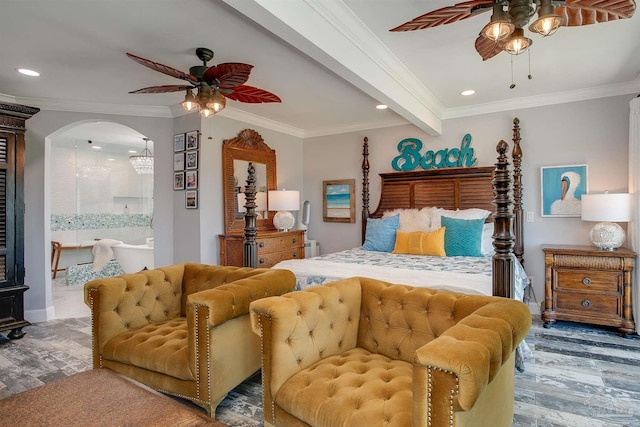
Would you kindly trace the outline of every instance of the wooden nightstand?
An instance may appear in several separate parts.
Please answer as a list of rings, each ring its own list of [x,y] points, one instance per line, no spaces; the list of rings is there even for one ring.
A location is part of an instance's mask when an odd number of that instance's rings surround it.
[[[592,246],[545,245],[542,249],[545,255],[545,299],[541,316],[545,327],[549,327],[557,320],[562,320],[595,324],[618,327],[625,337],[635,332],[635,325],[632,312],[632,273],[634,268],[636,253],[623,247],[613,251],[604,251]]]
[[[269,268],[281,261],[291,259],[305,259],[304,242],[304,230],[296,230],[287,232],[259,232],[256,239],[258,247],[258,268]],[[243,266],[244,237],[243,234],[227,234],[219,236],[220,240],[220,261],[221,265],[237,266]]]

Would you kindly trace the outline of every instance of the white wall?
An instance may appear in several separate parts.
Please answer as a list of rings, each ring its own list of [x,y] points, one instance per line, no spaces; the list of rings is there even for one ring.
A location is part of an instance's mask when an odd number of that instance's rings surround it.
[[[308,229],[309,238],[319,241],[323,254],[361,245],[361,157],[363,136],[369,137],[371,212],[375,210],[380,195],[380,172],[393,172],[390,161],[398,155],[397,142],[410,136],[419,139],[425,144],[423,150],[436,150],[447,147],[458,147],[463,136],[467,133],[471,135],[479,166],[494,165],[496,158],[495,146],[501,138],[511,144],[513,118],[518,117],[520,121],[523,155],[524,210],[534,212],[534,223],[525,223],[525,268],[534,281],[535,296],[540,303],[544,296],[544,259],[540,247],[545,244],[589,244],[588,233],[591,223],[582,222],[579,218],[549,218],[540,216],[540,166],[588,164],[589,190],[593,192],[610,191],[626,191],[628,179],[628,139],[629,101],[633,96],[617,96],[603,99],[447,120],[443,121],[443,136],[431,137],[412,125],[304,139],[304,195],[311,203],[311,222]],[[323,223],[322,218],[322,180],[356,178],[357,224]]]

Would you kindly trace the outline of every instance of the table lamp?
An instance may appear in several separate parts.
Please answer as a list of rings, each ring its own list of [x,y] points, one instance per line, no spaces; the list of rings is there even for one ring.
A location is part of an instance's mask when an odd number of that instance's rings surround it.
[[[295,211],[299,210],[300,199],[299,195],[299,191],[292,191],[282,190],[280,191],[268,191],[268,206],[270,211],[277,211],[273,219],[273,223],[276,228],[281,231],[289,231],[293,226],[296,220],[290,211],[294,210]]]
[[[599,221],[592,228],[590,232],[590,238],[593,244],[602,250],[612,251],[622,245],[625,240],[625,233],[622,227],[615,222],[629,222],[631,219],[631,194],[613,193],[606,192],[602,194],[583,194],[581,200],[581,219],[584,221]]]

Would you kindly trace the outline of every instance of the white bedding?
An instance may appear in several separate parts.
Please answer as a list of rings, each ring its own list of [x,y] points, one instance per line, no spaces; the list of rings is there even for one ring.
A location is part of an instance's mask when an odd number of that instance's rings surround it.
[[[385,252],[374,252],[356,248],[303,260],[286,260],[277,264],[272,268],[280,268],[292,271],[296,277],[298,290],[348,277],[359,276],[373,278],[389,282],[443,290],[450,290],[462,293],[492,295],[492,284],[491,275],[492,261],[491,257],[440,257],[392,254]],[[528,279],[521,265],[516,260],[516,278],[515,295],[516,299],[522,300]]]

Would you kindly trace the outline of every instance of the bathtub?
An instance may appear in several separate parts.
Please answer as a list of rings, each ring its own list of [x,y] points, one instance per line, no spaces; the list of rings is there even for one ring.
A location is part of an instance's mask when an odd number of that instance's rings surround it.
[[[140,245],[134,245],[122,243],[112,246],[114,257],[118,262],[125,273],[134,273],[144,269],[145,268],[150,269],[154,269],[154,249],[152,243]]]

